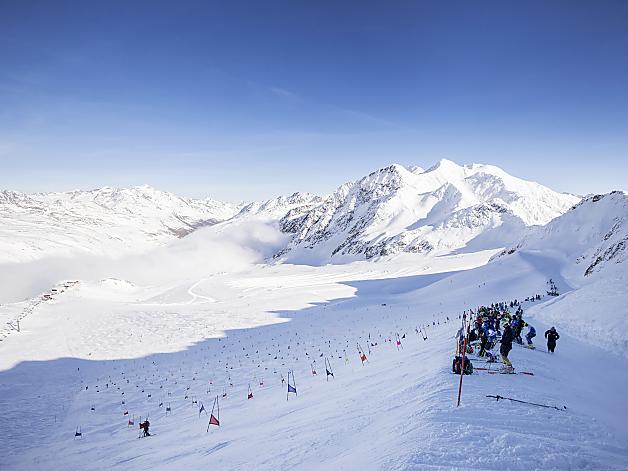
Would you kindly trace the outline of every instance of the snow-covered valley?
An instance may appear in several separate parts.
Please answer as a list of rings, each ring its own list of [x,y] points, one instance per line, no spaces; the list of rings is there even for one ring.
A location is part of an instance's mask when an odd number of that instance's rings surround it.
[[[182,469],[190,467],[220,469],[489,469],[628,469],[627,411],[628,381],[628,273],[626,262],[628,196],[621,192],[578,199],[508,176],[494,166],[459,166],[443,160],[429,171],[388,166],[325,197],[301,194],[226,209],[186,237],[144,238],[138,228],[155,227],[167,218],[151,209],[133,223],[135,243],[122,250],[115,244],[80,244],[80,250],[40,257],[49,242],[41,242],[39,218],[25,233],[38,257],[3,257],[0,320],[5,327],[0,339],[0,468],[22,470],[79,469]],[[450,372],[464,310],[520,299],[526,321],[537,328],[536,351],[515,345],[510,356],[516,371],[534,374],[490,374],[500,368],[471,353],[475,373],[463,377],[461,406],[455,407],[460,377]],[[3,231],[0,240],[6,254],[25,245],[12,235],[21,218],[5,206]],[[547,353],[542,333],[554,325],[560,333],[556,354]],[[140,419],[150,418],[152,436],[138,439]],[[550,408],[489,398],[489,394],[558,407]],[[67,224],[65,236],[83,241],[83,225],[72,232]],[[547,295],[548,279],[555,281],[560,296]],[[104,224],[93,230],[101,235],[118,226]],[[212,411],[221,425],[207,425]],[[298,393],[288,392],[286,380]]]

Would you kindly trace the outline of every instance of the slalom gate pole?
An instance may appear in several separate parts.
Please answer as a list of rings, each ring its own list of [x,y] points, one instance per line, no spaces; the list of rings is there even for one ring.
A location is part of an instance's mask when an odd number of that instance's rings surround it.
[[[210,425],[211,421],[211,414],[210,416],[210,421],[209,419],[207,428],[206,433],[209,432]],[[214,400],[211,413],[212,415],[215,407],[216,400]]]
[[[460,352],[460,342],[458,338],[456,338],[456,346],[455,355],[456,357],[459,356]],[[464,325],[462,328],[464,329]]]
[[[460,378],[458,396],[457,403],[457,407],[459,407],[461,398],[461,394],[463,378],[464,370],[464,363],[466,351],[468,337],[469,335],[470,324],[467,324],[467,327],[465,337],[460,368]]]

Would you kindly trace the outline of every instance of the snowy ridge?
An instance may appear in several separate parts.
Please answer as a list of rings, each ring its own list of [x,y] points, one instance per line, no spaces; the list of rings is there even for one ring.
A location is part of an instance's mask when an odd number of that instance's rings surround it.
[[[319,196],[308,193],[296,192],[289,196],[281,196],[268,200],[260,202],[253,202],[246,205],[240,210],[236,217],[241,219],[251,216],[263,218],[279,218],[283,216],[288,212],[295,211],[297,214],[302,211],[309,209],[322,202],[324,200]]]
[[[86,253],[101,255],[119,256],[126,253],[139,253],[162,245],[173,239],[184,236],[199,227],[209,225],[231,217],[239,210],[240,206],[208,199],[200,200],[181,197],[146,186],[123,189],[106,187],[90,191],[75,191],[63,193],[49,193],[27,194],[11,191],[0,191],[0,262],[21,262],[53,255],[59,256]]]
[[[608,194],[588,196],[566,213],[555,219],[545,226],[537,229],[514,246],[501,252],[497,257],[509,255],[521,250],[532,250],[559,253],[565,258],[573,278],[586,277],[626,261],[628,257],[628,195],[620,190]]]
[[[427,171],[417,168],[410,170],[397,164],[380,169],[357,181],[344,184],[315,207],[289,211],[280,221],[282,231],[294,235],[289,247],[280,254],[285,260],[291,261],[309,257],[311,253],[317,253],[322,259],[345,256],[369,259],[404,252],[443,254],[467,247],[479,250],[504,246],[529,226],[545,224],[579,201],[579,197],[555,192],[539,184],[512,177],[497,167],[479,164],[461,166],[449,160],[442,160]]]

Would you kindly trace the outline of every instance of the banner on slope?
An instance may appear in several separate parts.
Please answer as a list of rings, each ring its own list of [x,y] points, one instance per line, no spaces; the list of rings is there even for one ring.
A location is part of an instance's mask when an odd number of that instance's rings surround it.
[[[325,357],[326,378],[327,382],[329,377],[330,376],[335,379],[334,374],[332,369],[331,364],[327,357]]]
[[[291,369],[289,372],[288,370],[287,381],[287,401],[289,398],[289,394],[292,393],[296,395],[297,395],[296,382],[295,383],[294,373]],[[290,378],[292,375],[292,385],[290,382]]]
[[[208,424],[207,431],[208,432],[211,425],[220,426],[220,422],[219,403],[218,396],[216,396],[212,407],[212,410]],[[217,415],[213,415],[215,410],[216,410]]]
[[[360,345],[358,342],[357,347],[359,355],[362,365],[367,361],[367,357]]]

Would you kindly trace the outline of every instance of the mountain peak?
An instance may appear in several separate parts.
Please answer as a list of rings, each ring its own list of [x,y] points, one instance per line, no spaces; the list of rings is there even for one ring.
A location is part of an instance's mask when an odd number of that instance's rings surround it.
[[[152,193],[163,193],[163,191],[159,190],[152,186],[148,184],[144,184],[142,185],[138,185],[131,188],[132,189],[139,192]]]
[[[380,168],[370,173],[366,178],[368,178],[380,175],[391,174],[403,174],[411,172],[407,168],[400,164],[394,163],[384,167]]]
[[[406,168],[412,173],[417,175],[425,172],[425,169],[419,166],[415,165],[412,165]]]
[[[433,166],[425,172],[432,172],[438,170],[452,170],[459,171],[464,168],[457,163],[451,160],[444,158],[442,158]]]

